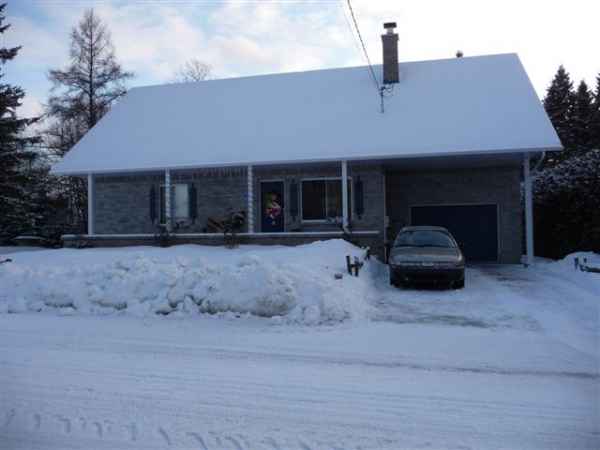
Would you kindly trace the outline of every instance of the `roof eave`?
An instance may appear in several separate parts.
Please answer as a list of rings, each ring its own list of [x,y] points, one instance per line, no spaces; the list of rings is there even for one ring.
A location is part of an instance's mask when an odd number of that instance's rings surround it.
[[[561,144],[557,146],[547,146],[513,149],[503,149],[479,151],[458,151],[444,152],[416,153],[397,155],[376,155],[360,157],[332,158],[320,158],[288,160],[258,161],[243,161],[227,163],[194,164],[162,166],[157,167],[119,168],[63,170],[52,168],[50,173],[59,176],[86,176],[90,174],[116,174],[148,172],[158,172],[166,170],[180,170],[203,169],[254,166],[286,165],[297,164],[330,163],[343,160],[357,162],[364,161],[406,159],[427,158],[450,156],[486,156],[512,154],[535,153],[554,151],[561,151],[564,149]]]

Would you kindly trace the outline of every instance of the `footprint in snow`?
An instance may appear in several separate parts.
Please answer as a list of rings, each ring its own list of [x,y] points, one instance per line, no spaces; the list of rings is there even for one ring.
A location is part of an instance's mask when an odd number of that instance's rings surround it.
[[[63,432],[68,435],[71,431],[71,423],[70,419],[60,415],[56,415],[54,416],[63,426]]]
[[[138,432],[137,426],[136,424],[132,422],[129,426],[124,426],[126,430],[128,430],[130,434],[130,438],[132,441],[136,441],[137,440]]]
[[[103,436],[103,430],[102,425],[98,422],[93,422],[94,428],[95,426],[97,436],[100,438],[104,437]]]
[[[34,414],[33,415],[33,427],[35,431],[40,430],[41,426],[41,418],[40,414],[36,413]]]
[[[10,411],[6,413],[4,425],[2,426],[7,427],[8,427],[12,421],[16,413],[15,409],[11,409]]]

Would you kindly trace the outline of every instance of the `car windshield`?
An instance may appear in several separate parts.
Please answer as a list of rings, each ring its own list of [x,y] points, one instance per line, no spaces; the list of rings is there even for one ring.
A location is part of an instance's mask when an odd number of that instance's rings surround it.
[[[432,230],[410,230],[399,233],[394,245],[396,247],[433,247],[454,248],[455,244],[448,234],[442,231]]]

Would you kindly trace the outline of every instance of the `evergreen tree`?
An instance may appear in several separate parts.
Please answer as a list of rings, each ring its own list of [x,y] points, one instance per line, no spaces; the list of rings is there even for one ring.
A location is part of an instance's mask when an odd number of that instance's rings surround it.
[[[593,148],[600,149],[600,73],[596,80],[596,87],[594,95],[594,99],[592,105],[592,110],[590,122],[590,126],[591,144]]]
[[[573,100],[573,84],[568,73],[561,64],[547,91],[546,96],[543,101],[544,107],[553,125],[556,130],[565,150],[559,158],[564,159],[572,148],[573,142],[570,119],[571,119]]]
[[[579,153],[591,149],[592,145],[592,132],[591,128],[592,124],[593,106],[593,101],[592,94],[589,90],[587,84],[582,80],[579,85],[577,90],[573,98],[572,108],[570,120],[570,125],[572,140],[573,151]]]
[[[48,104],[48,114],[51,124],[46,132],[46,145],[61,157],[72,148],[86,132],[94,126],[110,108],[115,101],[126,93],[125,82],[134,75],[130,72],[124,71],[117,61],[110,34],[106,26],[95,13],[93,8],[85,11],[82,19],[71,33],[70,62],[66,68],[49,71],[48,76],[53,85]],[[85,181],[78,178],[71,178],[62,181],[62,192],[69,196],[73,221],[85,227],[87,214]]]
[[[3,65],[17,56],[20,47],[7,48],[3,47],[0,50],[0,240],[9,239],[29,227],[32,219],[32,210],[26,196],[28,184],[31,180],[27,171],[35,154],[30,151],[30,146],[37,142],[37,138],[24,136],[24,130],[38,119],[17,118],[17,109],[22,103],[25,93],[22,88],[1,82],[4,75]],[[0,35],[9,30],[10,24],[3,25],[5,19],[4,10],[7,4],[0,4]]]

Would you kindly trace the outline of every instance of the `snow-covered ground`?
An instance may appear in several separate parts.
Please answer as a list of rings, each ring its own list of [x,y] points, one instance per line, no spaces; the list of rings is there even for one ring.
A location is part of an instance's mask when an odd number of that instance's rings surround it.
[[[386,282],[385,267],[375,262],[367,265],[359,278],[334,279],[333,274],[343,271],[345,253],[358,251],[339,241],[295,248],[248,247],[232,250],[185,246],[166,249],[49,250],[9,254],[14,261],[0,266],[0,301],[21,313],[0,314],[0,449],[123,449],[127,448],[248,449],[538,449],[600,449],[600,369],[599,340],[600,275],[574,271],[572,259],[558,262],[540,261],[528,269],[518,266],[485,266],[468,268],[466,289],[458,291],[392,289]],[[254,311],[259,298],[278,298],[280,283],[288,288],[284,309],[274,318],[236,313],[207,314],[199,312],[205,299],[221,298],[215,309]],[[181,282],[193,303],[169,302],[168,292],[190,273],[210,279],[211,295],[194,297],[194,289]],[[101,306],[89,292],[96,282],[105,296],[127,302],[126,307]],[[157,316],[158,307],[141,309],[139,304],[159,304],[165,295],[170,314]],[[141,301],[138,295],[157,288],[162,294]],[[57,306],[60,296],[74,300],[72,305]],[[590,262],[600,265],[598,256],[588,255]],[[101,276],[94,277],[90,261]],[[261,313],[271,317],[271,308]]]

